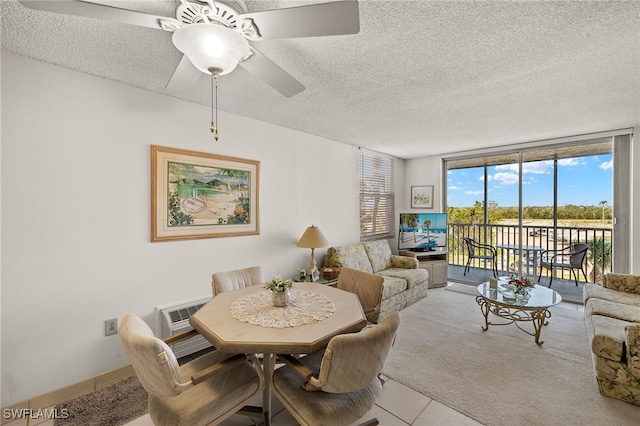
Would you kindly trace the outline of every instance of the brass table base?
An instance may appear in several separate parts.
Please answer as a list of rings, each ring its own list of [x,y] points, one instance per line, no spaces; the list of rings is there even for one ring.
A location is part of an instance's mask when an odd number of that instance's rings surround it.
[[[548,325],[547,319],[551,317],[551,312],[546,308],[530,308],[513,305],[503,305],[490,300],[482,296],[477,296],[476,301],[480,307],[482,313],[485,319],[485,325],[482,327],[483,331],[487,331],[490,325],[506,325],[514,323],[519,329],[530,335],[535,337],[536,344],[541,345],[545,342],[540,340],[540,336],[542,327]],[[508,322],[498,323],[489,322],[489,312],[501,318],[508,320]],[[522,328],[517,322],[530,322],[533,324],[535,332],[533,333]]]

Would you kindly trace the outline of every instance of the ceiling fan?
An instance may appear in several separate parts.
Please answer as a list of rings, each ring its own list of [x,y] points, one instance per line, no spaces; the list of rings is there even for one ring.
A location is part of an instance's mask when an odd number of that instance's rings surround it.
[[[264,81],[286,97],[294,96],[305,89],[302,84],[256,49],[252,42],[262,40],[353,34],[359,33],[359,3],[354,0],[341,1],[248,13],[244,0],[179,0],[175,18],[161,16],[79,0],[66,1],[30,0],[17,0],[28,8],[51,12],[112,21],[174,32],[173,39],[174,45],[185,54],[173,74],[166,88],[171,91],[177,92],[192,87],[202,72],[218,76],[233,71],[238,64]],[[221,55],[219,50],[227,47],[229,43],[233,44],[231,57],[225,56],[227,62],[211,64],[212,56]],[[218,36],[223,40],[224,46],[214,44]]]

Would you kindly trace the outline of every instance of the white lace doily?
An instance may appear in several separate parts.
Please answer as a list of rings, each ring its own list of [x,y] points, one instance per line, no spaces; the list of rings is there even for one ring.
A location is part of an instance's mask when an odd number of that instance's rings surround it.
[[[286,307],[274,307],[272,299],[271,291],[269,290],[255,292],[236,299],[231,306],[231,315],[241,321],[265,327],[278,328],[293,327],[317,322],[326,319],[335,312],[335,304],[325,296],[314,292],[292,288],[290,292],[290,297]]]

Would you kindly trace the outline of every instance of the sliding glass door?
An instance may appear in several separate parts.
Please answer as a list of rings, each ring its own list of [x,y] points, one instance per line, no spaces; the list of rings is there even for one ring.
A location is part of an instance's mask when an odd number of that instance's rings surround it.
[[[468,255],[462,242],[467,237],[496,248],[498,255],[498,269],[503,276],[513,273],[536,276],[540,274],[540,257],[548,251],[562,249],[579,244],[589,244],[588,257],[580,281],[600,282],[603,273],[611,269],[613,255],[613,136],[575,143],[542,146],[466,158],[444,159],[447,178],[446,198],[450,236],[450,263],[464,265]],[[554,273],[554,279],[571,279],[575,271],[559,269],[542,271],[543,277]],[[481,268],[490,268],[491,264],[482,264]]]

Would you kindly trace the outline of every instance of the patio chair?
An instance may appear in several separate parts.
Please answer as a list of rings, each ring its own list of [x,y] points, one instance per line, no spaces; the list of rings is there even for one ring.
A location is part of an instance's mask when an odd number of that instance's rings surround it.
[[[471,263],[474,259],[478,259],[492,262],[492,268],[493,276],[497,279],[497,251],[493,246],[479,243],[468,237],[462,237],[466,245],[468,253],[468,259],[464,271],[464,276],[469,271]]]
[[[538,282],[540,282],[543,267],[551,272],[550,276],[549,287],[550,289],[553,279],[554,273],[554,269],[570,269],[571,273],[573,274],[576,286],[578,285],[578,274],[575,270],[582,271],[586,281],[588,280],[586,272],[586,257],[589,246],[588,244],[577,244],[556,250],[546,250],[541,253],[540,270]]]

